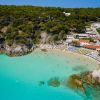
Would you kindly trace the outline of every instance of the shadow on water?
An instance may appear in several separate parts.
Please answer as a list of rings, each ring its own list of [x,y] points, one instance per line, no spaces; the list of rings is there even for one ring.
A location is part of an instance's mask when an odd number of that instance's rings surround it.
[[[90,85],[84,82],[83,86],[84,90],[84,94],[82,91],[76,89],[75,92],[79,95],[85,99],[83,100],[94,100],[92,95],[93,91],[92,93],[93,89],[91,86],[88,86]]]
[[[93,89],[88,83],[84,82],[83,85],[84,91],[86,96],[84,100],[93,100],[93,95],[92,97],[93,91]]]
[[[83,81],[83,84],[84,92],[86,96],[85,95],[84,100],[100,100],[100,86],[94,87],[87,83],[88,82]]]

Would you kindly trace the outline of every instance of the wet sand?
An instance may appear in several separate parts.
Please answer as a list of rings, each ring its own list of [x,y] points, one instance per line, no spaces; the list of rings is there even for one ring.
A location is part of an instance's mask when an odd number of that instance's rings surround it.
[[[53,54],[53,53],[58,55],[59,56],[63,55],[61,56],[67,56],[68,58],[68,56],[78,59],[76,60],[87,62],[87,66],[89,64],[95,63],[96,67],[95,65],[96,69],[99,67],[100,67],[100,62],[88,56],[76,53],[65,50],[59,49],[47,49],[49,48],[45,49],[48,51],[46,52],[49,52]],[[41,48],[38,48],[34,51],[41,51]],[[45,51],[44,53],[46,53]],[[42,52],[43,52],[43,51],[42,50]]]

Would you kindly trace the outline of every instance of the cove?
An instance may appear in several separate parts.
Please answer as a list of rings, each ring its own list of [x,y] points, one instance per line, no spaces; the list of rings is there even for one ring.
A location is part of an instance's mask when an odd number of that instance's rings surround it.
[[[45,53],[46,52],[38,51],[34,51],[34,52],[28,55],[19,57],[9,57],[5,55],[0,55],[0,100],[89,100],[91,99],[86,99],[86,97],[67,87],[64,87],[62,84],[60,87],[56,87],[48,86],[47,82],[50,78],[57,77],[59,77],[61,81],[62,80],[69,77],[70,75],[80,73],[86,71],[95,69],[95,68],[97,65],[94,61],[92,62],[86,59],[87,58],[81,59],[80,58],[82,57],[73,56],[75,55],[66,54],[66,55],[49,51]],[[46,84],[42,85],[39,85],[40,81],[42,81]]]

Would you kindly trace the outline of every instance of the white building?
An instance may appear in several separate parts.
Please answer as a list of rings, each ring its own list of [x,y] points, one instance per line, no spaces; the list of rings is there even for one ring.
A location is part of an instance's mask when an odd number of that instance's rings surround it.
[[[74,39],[74,36],[72,35],[67,35],[66,38],[69,39]]]
[[[90,28],[86,28],[86,33],[89,34],[93,33],[93,30]]]
[[[74,36],[72,35],[67,35],[66,38],[66,43],[70,43],[74,40]]]
[[[70,13],[63,12],[63,15],[64,13],[66,17],[70,16],[72,14]]]
[[[92,31],[92,30],[89,26],[88,28],[87,26],[86,31]]]
[[[90,33],[89,36],[92,37],[97,37],[97,35],[94,31],[94,33]]]
[[[100,22],[96,22],[98,23],[93,23],[91,26],[95,28],[100,28]]]
[[[74,37],[83,38],[89,38],[89,35],[87,34],[75,34]]]

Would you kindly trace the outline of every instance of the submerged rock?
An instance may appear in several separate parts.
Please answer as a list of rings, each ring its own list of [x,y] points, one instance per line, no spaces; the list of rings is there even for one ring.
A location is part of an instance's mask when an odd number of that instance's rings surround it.
[[[66,79],[64,84],[67,86],[68,86],[73,89],[79,89],[83,90],[83,86],[82,81],[80,75],[74,75],[70,76],[70,77],[66,83]]]
[[[45,82],[44,81],[40,81],[39,84],[39,86],[41,86],[45,84]]]
[[[81,71],[82,70],[83,71],[87,69],[83,67],[85,66],[80,65],[82,66],[77,66],[72,69],[75,71]]]
[[[93,96],[94,99],[95,95],[97,95],[97,93],[100,93],[100,85],[99,78],[94,78],[92,75],[93,72],[85,72],[80,74],[77,75],[77,74],[70,76],[71,77],[67,80],[69,81],[65,81],[65,85],[69,86],[70,88],[81,92],[87,96],[88,97]],[[98,96],[100,97],[99,94]]]
[[[48,82],[48,84],[49,86],[58,87],[60,86],[60,82],[59,78],[55,77],[53,78],[51,78]]]

